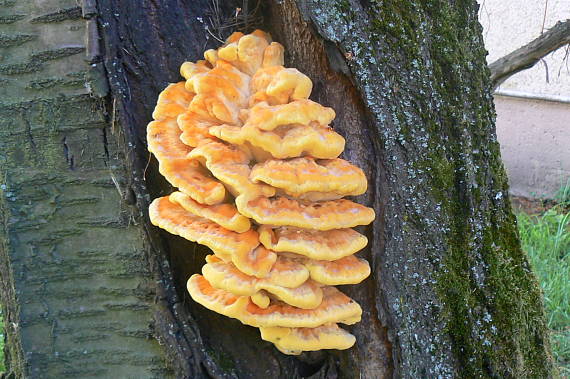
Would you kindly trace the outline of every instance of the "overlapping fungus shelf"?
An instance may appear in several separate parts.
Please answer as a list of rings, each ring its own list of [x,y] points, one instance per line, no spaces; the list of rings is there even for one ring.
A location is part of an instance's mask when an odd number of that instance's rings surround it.
[[[292,354],[323,349],[348,349],[355,343],[356,338],[337,324],[353,324],[360,321],[362,311],[359,305],[333,286],[359,283],[371,273],[368,262],[353,255],[367,245],[367,238],[350,228],[371,223],[375,216],[373,210],[342,197],[364,194],[367,187],[365,175],[359,168],[340,158],[346,141],[329,126],[335,116],[334,110],[308,99],[312,88],[311,80],[296,69],[283,67],[284,48],[263,32],[258,30],[250,34],[234,33],[221,48],[204,52],[205,60],[183,63],[180,72],[186,80],[168,86],[160,95],[147,132],[148,147],[158,160],[160,173],[179,191],[153,201],[149,211],[153,224],[181,237],[208,246],[214,254],[207,256],[201,274],[195,274],[188,281],[188,291],[194,300],[209,309],[260,329],[262,339],[272,342],[283,353]]]

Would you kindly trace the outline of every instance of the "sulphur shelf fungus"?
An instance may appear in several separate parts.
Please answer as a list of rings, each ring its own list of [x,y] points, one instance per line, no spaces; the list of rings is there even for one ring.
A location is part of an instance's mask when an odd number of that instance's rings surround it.
[[[160,173],[179,191],[153,201],[149,210],[152,223],[172,233],[210,248],[214,254],[207,256],[201,274],[195,274],[188,281],[188,291],[194,300],[209,309],[260,329],[262,339],[272,342],[284,354],[299,354],[303,351],[350,348],[355,342],[355,337],[337,325],[360,322],[362,310],[359,305],[333,286],[359,283],[371,273],[368,262],[353,255],[366,246],[367,238],[350,228],[371,223],[375,216],[373,210],[342,197],[364,194],[368,185],[363,171],[338,156],[344,151],[345,140],[329,126],[336,114],[333,110],[308,99],[312,88],[312,81],[298,70],[283,67],[284,48],[259,29],[251,34],[234,33],[221,48],[204,52],[205,60],[183,63],[180,70],[186,80],[168,86],[160,95],[147,131],[148,148],[158,160]]]

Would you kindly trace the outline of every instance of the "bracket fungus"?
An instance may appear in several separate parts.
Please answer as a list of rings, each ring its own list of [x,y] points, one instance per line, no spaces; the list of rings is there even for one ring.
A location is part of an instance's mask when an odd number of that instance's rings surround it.
[[[186,80],[170,85],[159,95],[153,118],[147,129],[148,149],[159,161],[159,171],[178,191],[153,201],[149,210],[151,223],[169,232],[209,247],[214,255],[208,255],[201,274],[194,274],[188,281],[188,291],[194,300],[209,309],[260,329],[262,339],[272,342],[282,353],[291,354],[324,349],[347,349],[354,345],[355,337],[337,325],[359,322],[362,311],[360,306],[333,286],[359,283],[371,273],[368,262],[353,255],[366,246],[367,238],[350,228],[371,223],[375,218],[374,210],[342,197],[364,194],[368,185],[363,171],[338,156],[344,151],[345,140],[329,125],[335,117],[335,111],[308,99],[312,89],[312,81],[296,69],[284,67],[284,48],[266,33],[258,30],[250,34],[234,33],[220,49],[205,51],[205,60],[183,63],[179,71]]]

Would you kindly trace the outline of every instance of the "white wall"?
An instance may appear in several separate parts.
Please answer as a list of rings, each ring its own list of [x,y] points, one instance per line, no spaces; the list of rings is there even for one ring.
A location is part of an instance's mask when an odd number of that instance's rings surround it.
[[[557,21],[570,19],[570,0],[479,0],[480,7],[479,18],[484,30],[485,45],[489,52],[488,61],[490,63],[540,36],[544,19],[544,31],[553,26]],[[516,74],[501,85],[500,89],[528,92],[535,94],[539,94],[570,97],[570,57],[565,61],[566,48],[561,48],[548,56],[544,59],[548,67],[549,82],[546,81],[546,69],[543,63],[539,63],[532,68]]]
[[[506,80],[497,90],[495,100],[497,115],[497,134],[501,147],[502,155],[509,177],[512,194],[529,197],[553,197],[556,192],[570,177],[570,56],[565,60],[566,48],[562,48],[544,58],[546,65],[539,63],[532,68],[521,72]],[[540,36],[542,29],[546,30],[560,20],[570,19],[570,0],[478,0],[480,5],[479,19],[483,26],[486,47],[489,52],[488,61],[490,63]]]
[[[509,181],[511,193],[518,196],[551,198],[570,176],[570,131],[568,122],[570,118],[570,105],[562,103],[522,99],[511,97],[495,96],[495,103],[498,116],[497,129],[497,135],[501,145],[502,156],[509,175]]]

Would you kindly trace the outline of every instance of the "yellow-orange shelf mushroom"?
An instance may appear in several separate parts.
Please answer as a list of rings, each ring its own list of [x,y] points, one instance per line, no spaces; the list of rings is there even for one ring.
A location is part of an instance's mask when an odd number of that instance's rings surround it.
[[[356,341],[355,337],[334,323],[330,323],[314,328],[299,328],[277,327],[260,327],[262,339],[272,342],[281,351],[286,354],[297,355],[304,351],[312,351],[324,349],[337,349],[341,350],[351,348]]]
[[[299,308],[308,309],[316,308],[322,302],[323,294],[321,287],[318,283],[310,280],[305,280],[300,284],[292,286],[290,280],[284,281],[284,285],[269,278],[264,278],[260,279],[243,273],[230,262],[224,262],[221,260],[215,261],[211,258],[206,265],[203,266],[202,273],[205,279],[213,286],[241,296],[253,296],[261,291],[265,291],[280,300],[288,304]]]
[[[290,252],[306,256],[306,257],[318,260],[337,260],[354,254],[364,248],[368,242],[367,238],[354,230],[349,228],[341,229],[335,229],[326,231],[303,229],[291,227],[273,227],[265,225],[261,225],[258,229],[260,242],[267,248],[277,252]]]
[[[204,306],[221,314],[238,319],[244,324],[258,327],[265,326],[304,327],[317,327],[331,322],[342,323],[350,325],[360,321],[362,312],[359,305],[334,287],[324,287],[322,301],[315,309],[303,309],[278,301],[274,302],[264,309],[254,304],[248,296],[238,296],[224,290],[213,287],[204,277],[198,274],[194,274],[187,283],[187,287],[194,300]]]
[[[362,170],[341,159],[317,160],[311,157],[303,157],[287,160],[270,160],[254,165],[249,178],[254,182],[263,182],[281,190],[284,194],[297,198],[315,201],[322,200],[332,200],[348,196],[362,195],[366,190],[367,186],[366,178]]]
[[[359,305],[333,286],[361,283],[371,272],[368,262],[353,255],[366,246],[368,238],[350,228],[371,223],[375,216],[374,210],[342,197],[362,195],[368,186],[363,170],[338,157],[344,151],[345,139],[330,126],[335,117],[335,111],[309,99],[313,87],[310,78],[293,68],[284,68],[284,48],[263,31],[257,30],[250,34],[233,33],[221,48],[205,51],[203,60],[182,63],[180,71],[185,81],[169,85],[159,96],[147,134],[148,147],[159,163],[159,171],[178,191],[153,201],[149,210],[151,223],[169,232],[209,247],[215,254],[207,256],[201,274],[195,274],[188,280],[187,289],[194,300],[209,309],[260,329],[262,339],[271,342],[284,354],[293,354],[324,349],[347,349],[354,345],[356,338],[337,324],[353,324],[360,321],[362,311]]]

